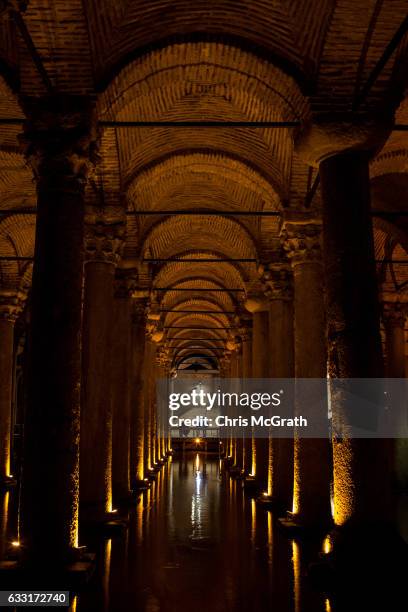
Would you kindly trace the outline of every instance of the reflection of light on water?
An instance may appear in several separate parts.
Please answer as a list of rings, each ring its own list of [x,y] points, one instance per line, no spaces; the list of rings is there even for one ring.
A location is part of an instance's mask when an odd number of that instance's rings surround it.
[[[9,502],[9,496],[10,494],[8,490],[4,494],[3,501],[2,518],[0,530],[0,540],[1,546],[0,550],[1,556],[3,556],[4,550],[4,545],[6,541],[7,531],[8,518]]]
[[[251,502],[251,540],[252,544],[255,544],[256,528],[256,501],[252,497]]]
[[[104,609],[107,610],[109,609],[109,588],[110,578],[111,556],[111,552],[112,540],[108,539],[105,543],[104,552],[104,570],[103,587]]]
[[[300,581],[301,577],[300,566],[300,552],[299,545],[292,539],[292,562],[293,566],[294,588],[294,598],[295,612],[300,612],[300,590],[301,586]]]
[[[325,612],[331,612],[331,606],[330,602],[328,598],[326,598],[325,601]]]
[[[272,515],[270,511],[268,511],[267,514],[267,530],[268,552],[268,564],[272,566],[273,554],[272,556],[273,548],[273,542],[272,521]]]
[[[332,541],[330,535],[327,535],[324,540],[323,542],[322,549],[324,554],[328,554],[331,552],[332,548]]]
[[[75,595],[70,602],[69,612],[76,612],[77,608],[77,596]]]
[[[202,474],[200,470],[200,458],[197,452],[195,459],[195,491],[192,496],[191,507],[191,514],[192,536],[194,538],[202,536],[202,501],[201,492],[202,478]]]

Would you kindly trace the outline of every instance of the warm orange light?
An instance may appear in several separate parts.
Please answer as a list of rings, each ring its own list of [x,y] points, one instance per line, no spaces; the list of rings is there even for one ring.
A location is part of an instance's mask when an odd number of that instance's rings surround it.
[[[267,492],[263,492],[262,495],[266,497],[268,496],[268,493]]]
[[[16,548],[20,546],[20,542],[18,541],[12,541],[11,544],[13,547],[17,547]]]
[[[113,509],[109,512],[112,514],[119,512],[118,511],[118,509]]]
[[[324,554],[328,554],[331,552],[332,548],[332,544],[330,536],[326,536],[326,537],[323,542],[322,549],[324,553]]]
[[[201,441],[200,438],[196,438],[195,440],[196,444],[200,444]]]

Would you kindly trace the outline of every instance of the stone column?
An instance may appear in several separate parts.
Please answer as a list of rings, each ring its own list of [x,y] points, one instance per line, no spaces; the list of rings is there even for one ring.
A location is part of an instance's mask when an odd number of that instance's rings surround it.
[[[6,485],[14,483],[11,473],[11,447],[12,425],[12,404],[13,382],[14,344],[14,324],[21,309],[23,295],[13,291],[0,290],[0,487]]]
[[[292,267],[294,288],[295,378],[327,378],[327,362],[323,284],[323,265],[321,251],[321,223],[301,216],[293,216],[285,222],[283,232],[284,246]],[[294,449],[294,476],[292,518],[292,524],[304,527],[316,527],[323,528],[330,523],[330,449],[328,439],[308,439],[300,437],[299,433],[295,428]],[[313,398],[308,397],[303,385],[302,397],[295,395],[295,415],[302,415],[302,406],[311,405]],[[328,410],[326,405],[321,409]]]
[[[88,174],[96,159],[94,118],[89,100],[78,96],[58,96],[24,101],[30,118],[25,128],[26,155],[34,168],[37,181],[37,211],[36,236],[31,299],[30,360],[28,371],[27,407],[25,423],[25,440],[21,530],[26,560],[36,564],[42,563],[41,569],[53,567],[70,559],[78,542],[79,453],[81,359],[81,313],[82,309],[84,192]]]
[[[130,424],[132,385],[132,365],[131,361],[132,347],[131,343],[132,313],[132,294],[135,287],[135,271],[118,269],[116,273],[115,286],[115,295],[112,322],[111,355],[110,363],[111,373],[112,451],[112,486],[114,503],[120,502],[128,498],[131,490],[130,473]]]
[[[269,330],[268,303],[264,296],[251,296],[245,303],[246,309],[253,314],[252,353],[252,378],[269,378],[269,348],[268,344]],[[252,437],[252,453],[251,474],[255,477],[258,488],[263,492],[267,490],[269,457],[269,442],[268,438],[258,438]]]
[[[237,338],[236,347],[236,368],[235,375],[237,379],[237,393],[241,392],[242,388],[243,369],[242,348],[242,343],[239,338]],[[235,438],[235,451],[234,464],[237,469],[239,474],[243,471],[244,449],[244,439],[242,435]]]
[[[130,457],[130,468],[132,489],[144,488],[147,485],[145,480],[147,469],[145,462],[145,405],[144,401],[143,388],[145,353],[146,319],[147,296],[141,295],[133,299],[132,310],[131,341],[131,430]]]
[[[264,271],[263,279],[265,284],[266,294],[269,301],[269,370],[271,378],[294,378],[294,324],[293,301],[293,279],[289,264],[284,262],[282,253],[282,261],[269,264]],[[293,456],[294,450],[293,437],[270,439],[270,470],[268,476],[268,497],[281,507],[287,509],[291,508],[293,488]]]
[[[241,328],[242,354],[242,372],[244,381],[252,377],[252,321],[248,321],[245,327]],[[243,441],[243,471],[245,475],[251,474],[252,464],[252,439],[248,431],[244,430],[245,434]]]
[[[89,213],[85,227],[86,262],[85,268],[83,330],[82,399],[80,449],[80,517],[83,522],[100,522],[106,519],[112,508],[112,418],[110,398],[111,390],[111,350],[115,267],[119,260],[123,244],[124,226],[120,219],[112,220]]]
[[[381,378],[384,374],[379,319],[379,310],[372,224],[370,212],[369,157],[366,152],[356,151],[335,155],[323,161],[320,165],[323,204],[324,244],[329,360],[329,373],[331,378]],[[381,520],[387,518],[392,508],[391,495],[391,473],[392,453],[389,440],[352,439],[348,434],[349,428],[347,414],[349,401],[346,395],[331,392],[331,405],[334,419],[341,430],[341,438],[333,440],[334,502],[334,517],[336,525]]]

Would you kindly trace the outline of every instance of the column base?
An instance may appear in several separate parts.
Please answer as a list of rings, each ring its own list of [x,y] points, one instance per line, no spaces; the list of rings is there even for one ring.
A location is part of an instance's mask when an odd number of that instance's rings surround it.
[[[249,494],[254,496],[258,493],[259,489],[259,484],[255,476],[248,475],[243,478],[242,485],[244,489],[245,492]]]
[[[81,527],[85,533],[93,537],[113,537],[122,534],[128,527],[129,520],[128,516],[119,515],[118,513],[114,511],[105,515],[104,517],[97,519],[90,518],[81,521]]]
[[[242,471],[240,467],[236,465],[230,465],[228,468],[229,475],[234,478],[240,476]]]
[[[144,478],[143,480],[139,480],[135,481],[134,482],[132,486],[132,492],[133,494],[137,494],[142,491],[145,490],[149,489],[151,487],[151,483],[148,478]]]
[[[319,523],[309,523],[304,520],[301,515],[292,513],[288,511],[285,517],[278,518],[279,525],[286,531],[289,536],[300,537],[321,537],[331,528],[332,522],[328,519]]]
[[[274,496],[270,495],[269,496],[266,492],[262,492],[257,498],[256,501],[258,504],[266,509],[275,510],[282,510],[282,503],[279,502]]]
[[[3,489],[7,489],[13,487],[17,484],[17,479],[12,476],[8,476],[1,479],[0,480],[0,490]]]

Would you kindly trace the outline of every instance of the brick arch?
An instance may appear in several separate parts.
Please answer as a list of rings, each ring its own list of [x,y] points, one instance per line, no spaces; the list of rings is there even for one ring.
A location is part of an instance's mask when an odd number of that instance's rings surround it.
[[[190,219],[180,215],[168,217],[156,224],[142,240],[142,253],[146,256],[147,252],[153,258],[173,257],[184,252],[206,252],[213,251],[224,254],[224,257],[257,258],[257,251],[255,243],[248,231],[239,223],[235,220],[223,216],[212,217],[197,215]]]
[[[12,257],[17,256],[33,256],[34,250],[35,226],[35,218],[21,215],[12,215],[4,218],[0,224],[0,256]],[[0,261],[0,287],[5,288],[12,289],[27,288],[31,281],[31,277],[32,263],[25,261]]]
[[[273,65],[239,48],[217,43],[196,42],[176,45],[147,54],[124,68],[100,96],[98,104],[100,118],[120,120],[138,119],[153,120],[225,120],[300,120],[308,115],[307,102],[295,80]],[[252,160],[285,191],[288,187],[293,128],[261,130],[237,129],[195,130],[191,128],[180,130],[161,128],[117,129],[117,142],[124,185],[128,185],[136,174],[159,157],[189,148],[219,150],[226,148],[233,155]],[[109,140],[110,128],[104,132]]]
[[[107,0],[95,0],[86,4],[97,80],[100,87],[111,75],[131,59],[145,53],[147,49],[159,49],[171,42],[180,42],[189,39],[206,41],[217,40],[228,40],[240,47],[255,50],[259,56],[273,57],[276,63],[299,75],[312,75],[316,67],[323,41],[333,9],[333,2],[329,0],[316,0],[305,4],[303,0],[294,0],[288,3],[274,0],[220,0],[216,2],[201,0],[192,3],[187,0],[145,0],[135,3],[117,0],[114,6]]]
[[[374,227],[374,243],[376,260],[389,259],[406,262],[406,264],[393,263],[377,264],[377,269],[382,291],[389,293],[395,293],[402,287],[406,293],[408,289],[408,246],[407,235],[402,233],[400,229],[387,222],[377,221]]]

